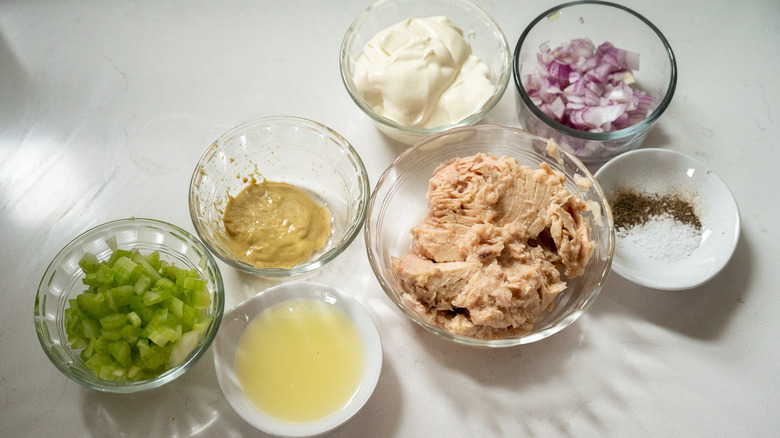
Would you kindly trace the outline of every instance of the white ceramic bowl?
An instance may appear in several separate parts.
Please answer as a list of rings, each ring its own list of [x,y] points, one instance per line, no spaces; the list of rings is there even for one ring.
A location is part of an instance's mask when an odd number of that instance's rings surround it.
[[[214,342],[214,357],[218,380],[221,388],[231,406],[243,419],[259,430],[278,436],[291,437],[313,436],[325,433],[338,427],[356,414],[369,399],[375,388],[381,372],[382,362],[382,349],[379,334],[369,314],[356,300],[344,292],[326,285],[308,282],[291,282],[272,287],[245,301],[224,314],[221,327]],[[287,300],[297,298],[321,300],[342,310],[352,319],[362,336],[365,349],[365,372],[356,391],[347,404],[333,413],[321,419],[308,422],[287,422],[276,419],[255,408],[244,395],[234,369],[234,361],[238,341],[248,323],[265,309]]]
[[[688,257],[673,261],[650,258],[645,254],[632,250],[633,246],[627,245],[618,234],[612,266],[613,270],[623,277],[637,284],[655,289],[672,290],[690,289],[703,284],[718,274],[731,258],[739,238],[740,228],[740,218],[737,204],[732,194],[722,179],[706,165],[681,153],[662,149],[642,149],[629,152],[612,159],[597,171],[595,175],[610,202],[619,191],[625,189],[662,195],[678,193],[690,198],[702,225],[702,237],[700,245]]]

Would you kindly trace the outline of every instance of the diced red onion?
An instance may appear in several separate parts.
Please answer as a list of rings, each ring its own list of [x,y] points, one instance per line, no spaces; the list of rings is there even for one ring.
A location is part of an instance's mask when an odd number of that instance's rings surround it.
[[[607,132],[626,128],[644,119],[657,100],[631,85],[633,81],[632,71],[639,69],[639,54],[617,48],[607,41],[596,47],[588,38],[572,39],[568,44],[551,49],[547,43],[541,44],[537,59],[540,64],[525,76],[524,85],[530,98],[539,109],[558,122],[575,129],[592,132]]]

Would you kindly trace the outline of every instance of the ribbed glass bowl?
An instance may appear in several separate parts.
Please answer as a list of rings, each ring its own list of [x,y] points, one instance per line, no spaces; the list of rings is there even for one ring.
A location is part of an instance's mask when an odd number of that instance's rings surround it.
[[[357,105],[375,124],[379,130],[389,137],[406,144],[414,144],[425,136],[440,132],[456,126],[472,125],[485,117],[501,99],[508,85],[511,74],[511,50],[504,34],[499,25],[485,10],[468,0],[380,0],[362,12],[353,22],[344,36],[340,52],[340,68],[342,80],[351,98]],[[423,18],[431,16],[445,16],[461,29],[474,54],[480,58],[488,66],[490,78],[494,85],[493,93],[479,111],[453,123],[433,128],[415,127],[404,126],[378,114],[363,98],[353,79],[355,62],[363,52],[365,44],[377,33],[390,26],[409,18]]]
[[[355,238],[364,223],[370,190],[368,176],[362,160],[350,143],[340,135],[326,126],[304,118],[285,116],[275,116],[254,120],[235,127],[219,137],[205,152],[195,167],[189,188],[189,205],[191,220],[200,238],[217,257],[232,267],[259,277],[288,277],[309,272],[324,265],[343,252]],[[305,262],[291,268],[259,268],[250,264],[231,251],[223,220],[225,210],[230,198],[239,194],[252,178],[295,185],[327,208],[332,216],[332,232],[324,247],[316,252]]]
[[[515,48],[513,66],[513,77],[516,89],[516,110],[522,127],[535,134],[556,140],[560,146],[587,163],[597,163],[604,162],[619,154],[639,147],[671,102],[676,87],[677,77],[676,60],[669,42],[654,24],[638,13],[622,5],[599,1],[576,1],[556,6],[542,13],[531,22],[522,33]],[[537,55],[541,44],[546,43],[552,48],[576,38],[588,38],[597,46],[604,42],[610,42],[616,47],[639,54],[640,68],[633,72],[636,81],[635,87],[656,98],[655,104],[643,120],[627,128],[610,132],[594,133],[578,130],[559,123],[540,110],[532,101],[525,90],[524,77],[538,65]]]
[[[487,347],[507,347],[534,342],[552,335],[572,324],[596,299],[610,270],[615,244],[614,228],[609,206],[599,185],[581,161],[563,150],[559,150],[561,163],[546,152],[547,140],[519,129],[493,125],[479,125],[470,127],[461,127],[428,137],[403,153],[385,171],[378,181],[371,198],[364,235],[370,264],[376,277],[387,296],[413,321],[438,336],[463,344]],[[391,257],[400,257],[411,252],[411,229],[424,218],[427,210],[427,194],[429,180],[439,165],[455,158],[471,156],[479,153],[485,153],[516,158],[519,164],[538,168],[542,162],[566,175],[566,189],[595,206],[595,212],[583,212],[590,228],[590,236],[596,247],[583,275],[567,281],[568,287],[554,299],[551,310],[542,313],[530,333],[520,336],[494,340],[485,340],[451,334],[425,321],[404,303],[400,286],[391,266]]]
[[[225,295],[222,277],[216,262],[203,244],[195,237],[177,226],[153,219],[129,218],[106,223],[88,230],[71,241],[55,256],[42,277],[35,300],[34,318],[36,331],[43,350],[55,366],[68,377],[80,384],[100,391],[118,393],[131,393],[159,387],[181,376],[197,362],[209,348],[219,328],[224,310]],[[161,259],[185,269],[195,269],[206,282],[211,299],[207,314],[210,320],[195,348],[179,365],[166,371],[153,379],[134,382],[114,382],[101,379],[85,366],[79,355],[79,350],[69,348],[64,319],[65,309],[69,307],[68,300],[74,298],[88,288],[82,282],[84,275],[78,263],[85,252],[94,253],[100,261],[106,260],[113,251],[110,241],[115,242],[116,248],[128,250],[136,248],[144,254],[158,250]]]

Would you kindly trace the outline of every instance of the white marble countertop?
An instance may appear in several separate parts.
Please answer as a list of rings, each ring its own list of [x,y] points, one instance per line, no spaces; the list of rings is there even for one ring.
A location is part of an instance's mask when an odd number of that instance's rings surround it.
[[[184,376],[161,388],[135,395],[104,394],[81,387],[61,374],[48,360],[39,346],[33,323],[33,303],[39,280],[51,259],[70,239],[96,224],[129,216],[157,218],[193,231],[187,204],[188,183],[198,157],[215,138],[231,127],[257,117],[284,114],[311,118],[346,136],[362,156],[373,184],[403,147],[383,137],[349,99],[339,76],[338,51],[345,30],[370,1],[87,1],[37,2],[8,0],[0,3],[0,368],[0,436],[262,436],[233,412],[219,389],[211,351]],[[363,410],[332,435],[338,437],[484,436],[671,437],[780,435],[780,301],[778,278],[780,200],[777,195],[780,123],[780,2],[760,0],[742,4],[724,1],[622,1],[650,19],[665,33],[677,56],[679,77],[675,98],[644,146],[681,151],[709,165],[730,187],[741,209],[742,233],[731,263],[711,282],[690,291],[665,292],[638,287],[612,273],[596,303],[573,326],[545,340],[522,347],[498,350],[472,349],[440,340],[408,321],[384,295],[369,266],[362,236],[340,257],[309,279],[333,284],[354,294],[376,320],[383,341],[384,367],[376,391]],[[496,18],[513,47],[526,23],[555,3],[538,0],[520,2],[481,0],[480,4]],[[227,308],[269,285],[222,266],[227,292]],[[486,121],[517,127],[513,84]]]

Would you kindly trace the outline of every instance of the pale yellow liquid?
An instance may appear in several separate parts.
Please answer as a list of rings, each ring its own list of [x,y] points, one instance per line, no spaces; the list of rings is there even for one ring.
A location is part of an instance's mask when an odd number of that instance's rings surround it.
[[[238,342],[234,364],[236,375],[245,396],[258,409],[268,415],[284,421],[303,422],[318,420],[342,408],[357,391],[365,369],[365,349],[358,329],[346,313],[333,305],[311,299],[292,299],[277,304],[263,311],[248,324]]]

